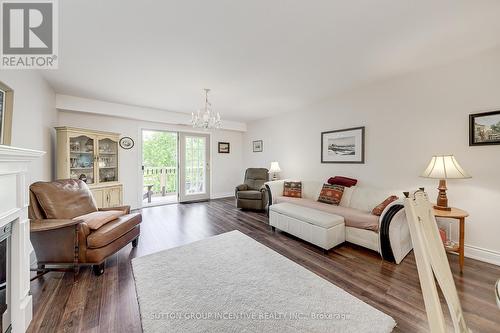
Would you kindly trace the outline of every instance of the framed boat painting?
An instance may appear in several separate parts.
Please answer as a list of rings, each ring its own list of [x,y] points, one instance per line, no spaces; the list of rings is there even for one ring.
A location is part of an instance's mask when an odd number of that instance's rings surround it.
[[[230,143],[228,142],[218,142],[218,153],[225,153],[229,154],[230,152]]]
[[[365,127],[357,127],[346,129],[329,131],[321,133],[321,163],[364,163],[365,146]]]

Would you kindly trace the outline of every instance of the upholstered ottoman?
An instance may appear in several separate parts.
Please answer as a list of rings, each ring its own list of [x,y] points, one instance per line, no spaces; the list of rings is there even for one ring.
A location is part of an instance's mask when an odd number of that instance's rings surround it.
[[[344,218],[341,216],[289,203],[272,204],[269,208],[269,222],[273,230],[278,229],[288,233],[322,248],[328,250],[345,241],[345,229]]]

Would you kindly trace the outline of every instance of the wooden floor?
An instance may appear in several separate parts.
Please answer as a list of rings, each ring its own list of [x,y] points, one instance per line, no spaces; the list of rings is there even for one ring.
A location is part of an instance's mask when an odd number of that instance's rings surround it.
[[[236,210],[233,199],[219,199],[207,203],[177,204],[143,209],[140,244],[135,250],[129,245],[107,260],[105,274],[96,278],[89,269],[82,269],[77,283],[73,283],[72,273],[51,273],[30,283],[34,299],[34,316],[29,332],[141,332],[141,326],[132,273],[129,259],[185,244],[214,235],[233,230],[239,230],[338,286],[376,308],[392,316],[398,324],[395,332],[427,332],[428,328],[413,253],[407,256],[401,264],[397,265],[382,261],[377,253],[349,244],[341,245],[326,255],[318,248],[280,232],[272,233],[267,224],[266,214]],[[458,271],[457,256],[448,255],[467,322],[474,332],[500,332],[500,312],[494,301],[494,283],[500,276],[500,267],[487,264],[466,258],[463,276]]]

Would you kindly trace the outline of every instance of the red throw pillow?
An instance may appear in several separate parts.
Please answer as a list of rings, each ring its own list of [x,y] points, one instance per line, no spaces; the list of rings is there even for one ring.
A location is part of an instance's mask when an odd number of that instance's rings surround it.
[[[324,184],[322,188],[321,192],[319,196],[318,201],[321,202],[334,205],[339,205],[344,191],[344,186],[327,184]]]
[[[285,181],[284,183],[284,187],[283,196],[288,197],[302,198],[301,197],[302,182],[289,182]]]
[[[342,186],[347,187],[355,186],[357,183],[357,179],[350,178],[341,176],[337,176],[329,178],[327,182],[332,185],[338,185]]]
[[[397,196],[393,195],[386,199],[372,210],[372,214],[375,215],[380,216],[386,207],[391,203],[399,199]]]

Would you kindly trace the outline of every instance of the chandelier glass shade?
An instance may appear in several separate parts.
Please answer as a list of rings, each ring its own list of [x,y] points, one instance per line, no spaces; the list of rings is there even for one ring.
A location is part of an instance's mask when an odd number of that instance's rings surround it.
[[[217,129],[221,128],[221,118],[219,113],[212,110],[212,106],[208,99],[208,94],[210,89],[205,89],[205,103],[204,107],[196,112],[192,112],[192,116],[191,123],[194,128],[213,129]]]

